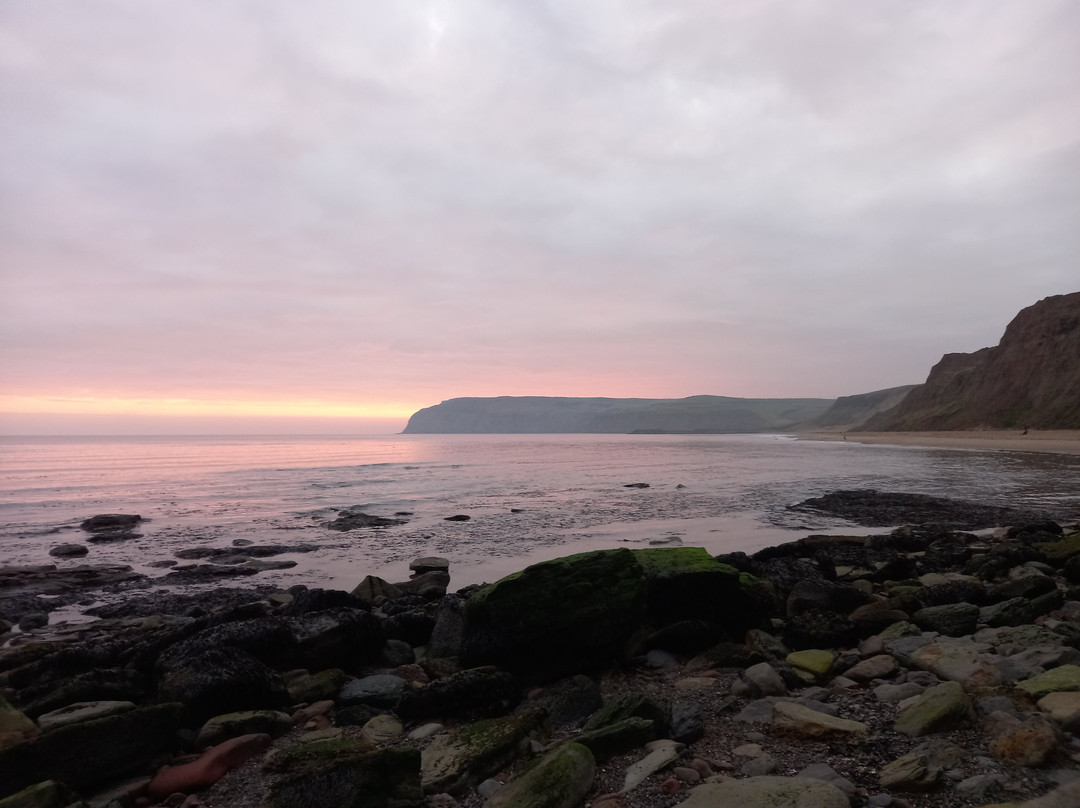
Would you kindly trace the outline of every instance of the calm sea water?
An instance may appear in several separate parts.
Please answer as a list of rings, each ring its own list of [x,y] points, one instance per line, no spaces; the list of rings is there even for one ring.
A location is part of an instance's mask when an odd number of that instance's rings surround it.
[[[450,558],[453,588],[502,576],[536,561],[587,549],[672,543],[707,547],[712,553],[756,549],[821,530],[857,532],[844,522],[790,514],[784,506],[830,490],[869,487],[1052,509],[1080,516],[1080,458],[1058,455],[929,449],[804,441],[768,435],[669,436],[574,435],[478,436],[395,435],[386,437],[0,438],[0,564],[124,563],[158,577],[168,571],[145,566],[188,547],[227,547],[237,538],[264,544],[317,543],[317,552],[282,556],[299,562],[294,569],[261,573],[242,581],[350,588],[369,572],[395,581],[408,578],[408,561],[424,554]],[[66,561],[49,558],[48,549],[62,542],[86,542],[78,523],[93,514],[113,512],[140,513],[146,520],[137,539],[92,545],[88,558]],[[358,507],[377,516],[412,511],[406,525],[341,533],[324,527],[340,508]],[[448,523],[446,516],[468,514],[470,521]],[[649,488],[626,488],[629,483],[649,483]]]

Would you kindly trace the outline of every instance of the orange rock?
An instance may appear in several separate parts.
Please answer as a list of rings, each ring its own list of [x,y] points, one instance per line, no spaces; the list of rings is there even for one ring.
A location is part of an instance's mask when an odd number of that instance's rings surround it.
[[[209,749],[195,761],[176,766],[165,767],[152,778],[147,793],[150,798],[159,800],[175,793],[187,794],[207,789],[219,780],[229,771],[270,746],[271,738],[267,733],[256,733],[231,739]]]

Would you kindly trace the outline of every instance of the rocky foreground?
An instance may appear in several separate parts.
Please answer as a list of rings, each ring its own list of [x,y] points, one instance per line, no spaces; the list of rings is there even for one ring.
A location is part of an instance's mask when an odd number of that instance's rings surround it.
[[[134,595],[97,622],[66,627],[26,624],[0,651],[0,808],[179,806],[286,808],[619,807],[919,808],[997,805],[1076,808],[1080,801],[1080,528],[1043,520],[976,535],[952,525],[920,524],[869,537],[814,536],[757,553],[712,557],[699,548],[622,549],[587,553],[538,564],[492,585],[450,593],[445,559],[417,559],[411,579],[395,585],[369,576],[351,592],[303,588],[228,590],[193,597]],[[26,588],[26,578],[8,570],[0,578]]]

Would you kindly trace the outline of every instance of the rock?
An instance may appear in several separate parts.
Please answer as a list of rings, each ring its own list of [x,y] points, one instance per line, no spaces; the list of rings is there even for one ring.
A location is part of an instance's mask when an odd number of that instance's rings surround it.
[[[195,717],[202,720],[228,712],[250,709],[274,709],[284,705],[287,697],[281,675],[238,647],[220,646],[200,649],[192,648],[188,654],[181,647],[186,643],[180,643],[162,653],[157,665],[158,695],[164,701],[178,701],[184,703]]]
[[[578,675],[557,682],[544,688],[539,694],[529,699],[525,704],[526,709],[541,708],[545,710],[553,728],[579,727],[594,713],[604,705],[599,687],[593,680],[583,675]]]
[[[968,689],[986,688],[996,687],[1002,680],[1000,672],[984,655],[978,646],[956,642],[947,643],[929,643],[917,649],[910,655],[912,666],[931,672],[942,679],[960,682]]]
[[[719,625],[703,620],[690,619],[677,621],[652,633],[642,642],[640,650],[646,651],[660,649],[674,654],[685,655],[697,654],[722,640],[726,632]]]
[[[642,746],[657,738],[656,722],[638,717],[630,717],[591,730],[587,730],[575,736],[575,742],[581,744],[589,749],[597,762],[605,762],[611,758]]]
[[[404,728],[401,722],[394,715],[384,714],[375,716],[363,725],[361,737],[375,747],[389,744],[404,735]]]
[[[440,557],[429,556],[418,558],[409,563],[409,569],[416,575],[421,575],[428,572],[437,572],[448,573],[450,563],[448,559]]]
[[[123,514],[99,514],[85,520],[79,526],[87,532],[120,532],[132,530],[142,519],[141,515]]]
[[[756,628],[767,616],[770,598],[763,584],[756,578],[718,561],[701,547],[666,547],[632,551],[644,573],[647,598],[647,618],[651,623],[661,626],[688,620],[704,621],[735,634],[741,634],[751,628]]]
[[[407,736],[409,740],[423,740],[443,732],[445,728],[442,724],[433,722],[432,723],[424,724],[410,731]]]
[[[645,747],[648,753],[645,757],[628,767],[624,776],[623,793],[633,790],[651,775],[666,768],[676,761],[684,746],[671,740],[659,740],[648,743]]]
[[[411,748],[386,748],[367,752],[361,744],[339,740],[312,744],[301,744],[285,749],[272,765],[275,776],[270,780],[266,808],[311,808],[315,806],[347,806],[351,808],[395,808],[418,805],[423,801],[420,777],[420,752]]]
[[[999,759],[1022,766],[1035,767],[1047,764],[1058,748],[1058,735],[1053,726],[1045,717],[1034,715],[1016,725],[998,733],[990,744],[990,751]]]
[[[933,790],[938,784],[942,770],[940,766],[936,765],[923,754],[909,753],[894,760],[882,767],[879,773],[879,781],[882,788],[893,791],[908,792],[923,792]]]
[[[567,743],[548,753],[536,763],[510,780],[485,803],[485,808],[576,808],[590,791],[595,773],[596,763],[590,750],[579,743]]]
[[[325,525],[329,529],[343,532],[363,528],[381,528],[406,524],[406,520],[371,515],[355,509],[342,509],[336,518]]]
[[[303,666],[313,670],[336,667],[347,668],[359,666],[374,660],[383,646],[385,636],[379,620],[368,612],[357,608],[338,607],[307,614],[301,617],[289,618],[287,622],[295,638],[298,654]]]
[[[77,702],[66,707],[40,715],[37,720],[38,725],[42,732],[46,732],[83,721],[95,719],[130,711],[136,709],[136,705],[129,701],[108,701]]]
[[[742,680],[749,685],[752,693],[755,697],[768,696],[787,696],[788,689],[783,680],[773,667],[768,662],[762,662],[747,668],[741,675]]]
[[[828,676],[836,659],[836,653],[830,650],[816,649],[807,649],[790,653],[786,659],[787,664],[796,671],[806,674],[809,681],[815,682],[822,681]]]
[[[739,769],[739,773],[744,776],[749,777],[761,776],[774,773],[779,767],[778,761],[770,754],[765,752],[752,758]]]
[[[919,737],[927,734],[944,731],[966,725],[973,721],[974,715],[971,703],[961,683],[949,681],[930,688],[903,707],[898,715],[894,725],[896,730],[910,737]]]
[[[172,748],[184,713],[183,704],[170,703],[150,706],[62,727],[0,753],[0,783],[12,791],[49,779],[60,780],[78,789],[91,787],[142,769],[159,754]]]
[[[694,702],[678,700],[671,707],[671,718],[668,736],[671,739],[681,743],[690,744],[695,742],[705,735],[705,730],[700,706]]]
[[[1076,734],[1080,731],[1080,692],[1052,692],[1038,700],[1038,709],[1045,713],[1052,722],[1063,730]]]
[[[373,606],[385,599],[393,600],[401,597],[404,593],[393,584],[375,576],[368,575],[354,588],[350,594],[369,606]]]
[[[293,720],[288,714],[280,711],[260,710],[229,713],[213,717],[203,724],[195,741],[195,747],[200,748],[216,745],[233,738],[246,735],[265,734],[272,738],[280,736],[292,728]]]
[[[49,615],[44,612],[32,612],[21,616],[18,622],[19,629],[24,632],[28,632],[45,627],[49,622]]]
[[[302,668],[283,674],[283,679],[290,700],[294,703],[311,703],[333,698],[350,677],[340,668],[330,668],[312,674]]]
[[[875,679],[881,679],[888,678],[896,674],[899,669],[899,665],[894,657],[888,654],[880,654],[864,660],[858,663],[844,672],[846,677],[860,683],[865,683]]]
[[[66,543],[55,546],[49,550],[49,555],[56,557],[75,557],[88,555],[89,550],[85,545],[74,543]]]
[[[1056,588],[1051,591],[1032,599],[1017,597],[984,607],[980,611],[979,621],[991,626],[1018,626],[1034,622],[1037,618],[1064,605],[1064,594]]]
[[[466,600],[462,663],[468,667],[493,664],[520,675],[528,681],[543,682],[604,665],[620,658],[630,637],[640,624],[645,610],[645,576],[640,564],[628,549],[584,553],[537,564],[477,591]]]
[[[924,630],[933,631],[950,637],[959,637],[971,634],[976,630],[980,615],[979,607],[969,603],[962,602],[928,607],[916,611],[911,618],[914,623]]]
[[[476,722],[461,729],[456,735],[439,735],[421,753],[421,776],[424,793],[442,792],[457,793],[496,773],[515,759],[522,741],[541,730],[545,720],[544,713],[537,711]]]
[[[1018,683],[1015,688],[1035,698],[1040,698],[1050,693],[1080,691],[1080,666],[1074,665],[1064,665]]]
[[[407,691],[408,683],[405,679],[391,674],[376,674],[347,682],[338,693],[335,700],[340,704],[347,705],[361,704],[392,709],[396,708]]]
[[[773,732],[779,735],[785,735],[801,738],[833,738],[853,740],[865,740],[869,735],[869,729],[867,725],[860,722],[837,718],[817,711],[801,704],[790,702],[777,702],[774,706],[772,725]]]
[[[516,676],[489,666],[462,671],[424,685],[418,689],[405,693],[398,710],[402,717],[412,719],[433,716],[464,718],[476,718],[493,717],[504,714],[518,703],[521,693],[521,686]]]
[[[897,703],[909,698],[919,695],[925,691],[925,686],[919,684],[914,682],[906,682],[902,684],[884,684],[874,688],[873,693],[878,700],[888,703]]]
[[[450,575],[443,571],[435,570],[418,575],[404,582],[394,584],[394,586],[405,594],[415,594],[427,600],[433,600],[444,597],[450,582]]]
[[[1064,785],[1041,797],[1022,803],[1019,808],[1074,808],[1080,804],[1080,781]]]
[[[1032,599],[1052,591],[1057,587],[1054,580],[1048,575],[1031,570],[1025,570],[1023,574],[1000,583],[990,588],[987,592],[987,600],[991,603],[996,603],[1018,597]]]
[[[828,765],[824,763],[816,763],[805,767],[797,773],[795,777],[804,777],[826,782],[840,790],[850,799],[855,799],[858,790],[854,783],[843,777]]]
[[[733,805],[742,808],[850,808],[849,800],[843,792],[831,784],[810,778],[765,776],[717,783],[707,783],[694,788],[687,799],[679,804],[680,808],[728,808]]]
[[[63,783],[51,779],[28,787],[6,798],[0,799],[0,808],[83,808],[86,804],[79,799],[79,795]]]
[[[239,736],[212,747],[194,761],[182,765],[165,767],[151,779],[147,791],[149,798],[159,800],[177,792],[189,794],[207,789],[219,780],[227,773],[270,746],[271,740],[270,735],[257,733]]]
[[[0,692],[0,752],[28,741],[39,735],[40,731],[38,725],[23,713],[8,702]]]
[[[447,517],[445,517],[443,521],[458,522],[463,522],[471,520],[471,516],[464,514],[458,514]]]

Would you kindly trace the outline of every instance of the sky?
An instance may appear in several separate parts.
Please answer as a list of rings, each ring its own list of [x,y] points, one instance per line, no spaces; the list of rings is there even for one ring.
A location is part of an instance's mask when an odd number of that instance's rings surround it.
[[[942,354],[994,345],[1016,312],[1046,296],[1080,290],[1080,4],[1070,0],[622,0],[444,0],[389,3],[360,0],[3,0],[0,17],[0,433],[155,431],[397,431],[414,410],[457,396],[536,395],[676,398],[691,395],[830,398],[921,381]]]

